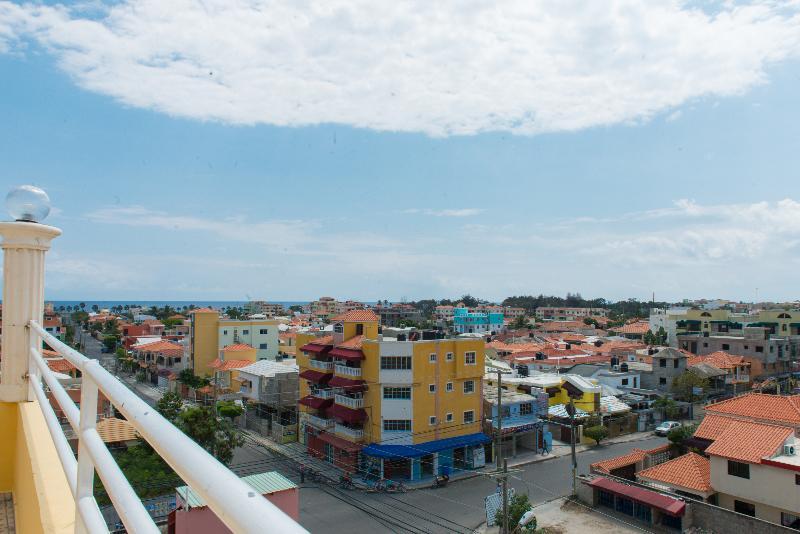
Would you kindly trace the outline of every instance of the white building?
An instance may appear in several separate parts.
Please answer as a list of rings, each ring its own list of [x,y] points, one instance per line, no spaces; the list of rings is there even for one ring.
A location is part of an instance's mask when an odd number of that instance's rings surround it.
[[[656,333],[661,327],[667,332],[667,341],[669,345],[674,348],[678,346],[677,333],[677,322],[684,319],[689,308],[683,307],[675,307],[667,309],[655,308],[651,310],[649,321],[650,331]]]

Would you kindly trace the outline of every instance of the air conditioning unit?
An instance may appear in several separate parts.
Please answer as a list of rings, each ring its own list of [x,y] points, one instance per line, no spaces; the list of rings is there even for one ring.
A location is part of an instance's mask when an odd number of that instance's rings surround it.
[[[795,445],[793,444],[791,445],[784,445],[783,451],[783,455],[794,456],[796,452]]]

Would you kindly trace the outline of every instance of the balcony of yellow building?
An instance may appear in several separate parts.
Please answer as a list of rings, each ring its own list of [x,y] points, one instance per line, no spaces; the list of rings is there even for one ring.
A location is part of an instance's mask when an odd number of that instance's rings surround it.
[[[49,210],[47,195],[35,188],[20,188],[21,194],[9,195],[12,215],[16,222],[0,222],[4,263],[3,275],[2,356],[0,367],[0,487],[6,531],[26,534],[108,532],[108,528],[94,495],[96,475],[128,532],[156,534],[160,531],[116,463],[98,431],[98,397],[107,398],[135,430],[193,490],[231,531],[257,533],[267,524],[277,532],[306,532],[295,521],[266,499],[254,493],[251,486],[244,482],[132,392],[98,363],[67,346],[43,328],[45,256],[52,240],[61,234],[61,230],[39,223]],[[74,402],[62,383],[66,379],[74,386],[75,378],[53,371],[42,355],[43,342],[81,372],[80,403]],[[53,398],[78,443],[76,456],[49,398]]]

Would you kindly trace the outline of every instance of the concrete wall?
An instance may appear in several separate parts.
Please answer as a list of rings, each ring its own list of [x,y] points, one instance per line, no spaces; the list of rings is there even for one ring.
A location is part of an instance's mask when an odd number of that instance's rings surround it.
[[[734,508],[733,499],[754,503],[757,517],[770,521],[780,523],[780,511],[783,510],[800,516],[800,490],[795,483],[795,471],[788,470],[770,466],[750,464],[750,479],[728,475],[727,468],[727,459],[715,456],[711,456],[711,484],[720,494],[720,506],[730,509]]]
[[[705,503],[692,502],[687,505],[687,512],[684,522],[684,528],[691,526],[699,527],[715,533],[747,533],[770,534],[782,534],[797,533],[797,531],[780,525],[780,514],[778,514],[778,524],[768,522]]]

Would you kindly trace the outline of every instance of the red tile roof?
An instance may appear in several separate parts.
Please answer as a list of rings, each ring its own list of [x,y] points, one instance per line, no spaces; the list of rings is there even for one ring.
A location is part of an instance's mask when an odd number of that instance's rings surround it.
[[[45,360],[48,366],[52,371],[60,373],[68,373],[76,369],[76,368],[72,363],[65,359],[49,358]]]
[[[638,472],[636,477],[697,491],[708,492],[713,490],[710,480],[710,463],[708,459],[698,454],[691,452],[674,459]]]
[[[646,450],[635,448],[628,454],[593,463],[590,467],[594,471],[610,474],[611,471],[643,460],[647,455],[662,452],[668,449],[670,445],[666,445],[657,448]]]
[[[362,347],[362,343],[365,338],[363,335],[357,335],[335,346],[338,348],[356,350],[360,350]]]
[[[745,366],[749,367],[750,363],[746,361],[743,356],[733,355],[723,351],[715,351],[717,352],[702,356],[697,356],[693,355],[688,358],[687,365],[691,367],[701,363],[709,364],[721,370],[730,369],[734,369],[738,367]]]
[[[140,345],[131,349],[137,352],[152,352],[173,355],[183,354],[183,347],[176,343],[162,340],[158,340],[144,345]]]
[[[212,362],[211,367],[218,371],[226,371],[238,369],[245,367],[254,363],[254,361],[233,359],[223,361],[216,359]]]
[[[732,415],[759,421],[769,421],[781,423],[789,423],[793,425],[800,425],[800,395],[782,396],[757,393],[751,393],[706,406],[705,411],[711,413]]]
[[[308,342],[308,344],[319,345],[323,346],[326,345],[333,345],[333,335],[328,335],[326,336],[318,337]]]
[[[249,351],[254,349],[253,347],[247,344],[243,344],[233,344],[223,347],[223,351],[228,352],[240,352]]]
[[[732,422],[737,421],[734,418],[716,415],[707,414],[695,432],[693,437],[710,440],[715,440],[723,433]]]
[[[650,327],[649,323],[645,321],[636,322],[627,324],[620,327],[610,328],[609,331],[618,333],[627,334],[644,334],[649,331]]]
[[[729,459],[751,463],[760,463],[762,458],[772,455],[788,438],[794,434],[794,430],[789,427],[742,421],[733,421],[728,426],[705,451],[706,454],[724,457]]]
[[[378,321],[379,317],[371,310],[352,310],[336,316],[331,319],[331,321],[357,322],[366,321]]]
[[[190,314],[199,313],[210,313],[208,312],[219,313],[215,310],[211,308],[205,307],[207,308],[200,308],[192,310],[189,312]]]

